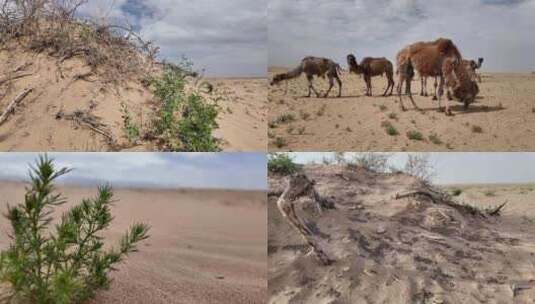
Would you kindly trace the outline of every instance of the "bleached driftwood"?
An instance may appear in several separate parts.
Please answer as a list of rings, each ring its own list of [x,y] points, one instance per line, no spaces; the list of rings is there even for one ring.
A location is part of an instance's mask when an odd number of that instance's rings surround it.
[[[32,88],[28,88],[23,91],[16,96],[9,104],[0,117],[0,125],[2,125],[13,111],[16,105],[17,105],[33,90]]]

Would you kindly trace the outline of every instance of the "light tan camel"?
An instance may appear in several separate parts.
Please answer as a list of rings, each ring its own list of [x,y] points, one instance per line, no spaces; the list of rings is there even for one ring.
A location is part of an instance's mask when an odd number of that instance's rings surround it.
[[[290,177],[288,184],[284,191],[277,201],[277,205],[279,210],[283,216],[298,232],[304,239],[311,248],[311,250],[309,254],[314,253],[317,257],[324,265],[328,265],[333,262],[328,256],[320,244],[322,242],[319,236],[318,236],[312,231],[307,226],[297,215],[295,211],[295,201],[301,197],[307,196],[314,200],[320,213],[327,208],[332,208],[319,195],[314,188],[314,181],[312,181],[305,175],[300,173]]]
[[[387,86],[383,94],[383,96],[391,95],[394,87],[393,72],[393,64],[389,60],[384,57],[377,58],[369,57],[365,57],[358,65],[356,58],[352,53],[347,56],[347,61],[349,68],[350,73],[361,74],[364,76],[364,80],[366,84],[366,96],[372,96],[372,91],[371,78],[375,76],[381,76],[384,74],[386,75],[388,82]],[[387,92],[390,88],[390,93]]]
[[[420,76],[422,85],[420,95],[427,96],[427,77],[435,77],[434,90],[434,95],[433,100],[436,100],[436,94],[438,85],[437,78],[441,76],[442,62],[446,57],[454,57],[461,60],[461,55],[454,43],[450,39],[440,38],[434,41],[422,42],[413,43],[399,51],[396,57],[398,70],[400,65],[409,58],[411,58],[414,68]]]
[[[286,73],[275,75],[270,85],[275,85],[282,81],[299,77],[303,72],[306,76],[308,81],[308,94],[306,97],[311,97],[311,91],[315,91],[314,92],[318,98],[320,95],[313,86],[312,81],[314,76],[323,77],[327,76],[329,81],[329,88],[323,97],[327,97],[334,85],[335,78],[339,86],[338,97],[341,97],[342,83],[339,77],[340,65],[329,59],[309,56],[303,59],[298,67]]]

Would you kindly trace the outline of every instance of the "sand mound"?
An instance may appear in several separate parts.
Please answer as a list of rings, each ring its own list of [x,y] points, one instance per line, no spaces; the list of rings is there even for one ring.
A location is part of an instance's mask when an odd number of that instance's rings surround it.
[[[535,266],[535,241],[514,218],[489,216],[451,201],[434,200],[422,195],[396,199],[396,195],[419,188],[420,183],[412,177],[402,174],[379,174],[360,168],[351,172],[340,166],[311,165],[304,168],[305,174],[316,181],[315,187],[320,196],[334,202],[336,207],[319,214],[310,199],[302,198],[295,202],[298,213],[315,233],[334,264],[323,266],[313,254],[305,255],[310,250],[304,241],[280,214],[276,206],[276,201],[286,185],[285,177],[270,176],[268,252],[269,256],[269,303],[482,303],[524,303],[535,296]]]

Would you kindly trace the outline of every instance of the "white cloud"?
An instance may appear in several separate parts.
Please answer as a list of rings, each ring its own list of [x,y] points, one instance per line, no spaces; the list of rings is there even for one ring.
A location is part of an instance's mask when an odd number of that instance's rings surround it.
[[[266,162],[264,154],[258,153],[115,153],[49,153],[49,157],[54,158],[56,168],[66,167],[75,169],[62,181],[93,184],[109,182],[116,185],[125,185],[167,187],[233,188],[244,189],[266,189]],[[27,178],[28,164],[33,164],[38,157],[37,153],[0,153],[0,178],[14,178],[18,180]]]
[[[206,0],[116,0],[112,7],[110,0],[94,0],[82,9],[82,13],[91,16],[101,16],[108,12],[111,18],[122,20],[128,19],[129,23],[139,26],[143,37],[161,47],[161,56],[169,60],[179,59],[184,55],[193,61],[197,68],[204,68],[209,75],[233,76],[240,75],[262,76],[266,74],[267,51],[267,6],[265,0],[228,0],[224,1]]]
[[[535,1],[507,1],[451,0],[447,1],[427,0],[300,0],[293,1],[279,0],[270,0],[269,13],[269,65],[294,66],[304,56],[313,55],[330,57],[345,64],[345,56],[351,52],[356,52],[358,59],[367,56],[385,56],[393,60],[398,50],[412,42],[426,40],[433,40],[439,37],[449,37],[456,43],[465,58],[485,57],[484,68],[489,71],[535,71],[535,57],[531,56],[535,45],[535,40],[530,38],[535,28]]]

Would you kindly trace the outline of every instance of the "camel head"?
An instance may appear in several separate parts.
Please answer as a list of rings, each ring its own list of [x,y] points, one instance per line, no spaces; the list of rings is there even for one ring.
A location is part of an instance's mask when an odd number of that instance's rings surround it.
[[[349,54],[348,56],[347,54],[347,62],[349,69],[350,73],[352,72],[358,74],[362,73],[361,72],[361,70],[357,62],[356,58],[353,54]]]
[[[477,84],[477,76],[475,70],[472,66],[468,66],[461,64],[455,64],[454,72],[457,76],[459,83],[453,89],[453,97],[467,106],[474,101],[479,92],[479,88]]]
[[[481,68],[482,64],[484,60],[484,58],[480,57],[478,59],[477,65],[477,69]]]
[[[270,83],[271,86],[275,85],[282,81],[286,79],[285,76],[285,74],[278,74],[276,75],[275,75]]]
[[[311,195],[313,192],[313,187],[315,183],[314,181],[309,179],[304,173],[298,173],[291,176],[289,182],[289,191],[288,196],[292,199],[296,199],[303,196]]]

